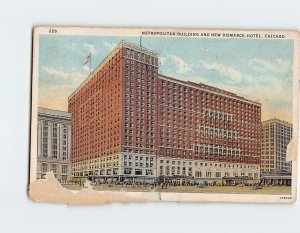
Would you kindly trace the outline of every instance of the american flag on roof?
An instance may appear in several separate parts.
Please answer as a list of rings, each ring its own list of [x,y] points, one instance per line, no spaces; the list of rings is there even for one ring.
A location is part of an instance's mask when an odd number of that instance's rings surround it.
[[[89,56],[85,57],[83,61],[83,64],[86,64],[91,61],[91,54],[90,52]]]

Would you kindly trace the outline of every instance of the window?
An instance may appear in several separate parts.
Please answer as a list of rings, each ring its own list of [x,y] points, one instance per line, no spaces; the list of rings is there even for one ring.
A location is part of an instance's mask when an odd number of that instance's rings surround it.
[[[68,176],[64,175],[62,177],[62,182],[65,182],[63,183],[67,182],[67,177]]]
[[[42,170],[41,168],[42,172],[47,172],[48,168],[48,164],[44,163],[42,163]]]
[[[68,166],[66,165],[62,165],[62,173],[67,173],[68,171]]]
[[[196,171],[195,173],[195,177],[202,177],[202,172],[200,171]]]
[[[135,175],[142,175],[142,169],[135,169]]]
[[[125,168],[124,170],[124,174],[131,174],[132,170],[132,168]]]
[[[208,170],[206,172],[206,177],[211,177],[211,172],[212,171]]]
[[[57,173],[57,165],[56,164],[52,164],[51,171],[52,169],[53,173]]]
[[[146,175],[153,175],[153,170],[149,169],[146,170]]]
[[[118,168],[114,168],[113,171],[114,176],[115,175],[118,174]]]

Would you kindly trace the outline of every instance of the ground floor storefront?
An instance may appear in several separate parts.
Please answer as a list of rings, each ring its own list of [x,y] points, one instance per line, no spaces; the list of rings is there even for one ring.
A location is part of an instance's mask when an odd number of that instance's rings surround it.
[[[272,172],[263,172],[262,175],[261,180],[261,184],[265,186],[291,186],[292,182],[292,176],[291,172],[281,171],[274,171]]]
[[[151,184],[155,183],[156,179],[155,177],[139,176],[110,176],[112,177],[106,176],[103,177],[99,176],[88,176],[84,177],[73,177],[72,181],[75,183],[83,183],[87,181],[90,181],[91,183],[100,184],[106,184],[125,183],[132,184],[136,183],[140,183]]]
[[[233,177],[211,178],[197,178],[186,176],[161,176],[157,177],[137,176],[113,176],[109,177],[91,176],[84,177],[73,177],[72,181],[75,183],[84,183],[85,181],[89,181],[94,184],[161,184],[177,186],[193,186],[197,185],[210,186],[233,186],[242,184],[247,186],[256,184],[261,182],[260,180],[247,177]]]
[[[261,182],[261,184],[265,186],[269,185],[278,186],[291,186],[292,180],[291,182],[291,178],[284,178],[286,179],[280,178],[263,178]]]

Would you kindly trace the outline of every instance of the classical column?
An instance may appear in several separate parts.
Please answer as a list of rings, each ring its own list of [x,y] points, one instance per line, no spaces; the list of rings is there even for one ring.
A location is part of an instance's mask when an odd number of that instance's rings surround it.
[[[48,145],[48,158],[52,159],[52,123],[48,123],[48,141],[47,145],[48,143],[47,147]]]
[[[39,121],[38,124],[38,138],[37,136],[38,144],[38,149],[37,158],[41,158],[43,153],[42,150],[43,137],[42,132],[42,126],[43,128],[42,122]]]
[[[57,126],[58,132],[57,137],[58,135],[57,140],[57,147],[58,159],[61,160],[62,160],[62,156],[64,155],[62,155],[63,147],[62,149],[63,145],[63,138],[62,134],[63,132],[62,125],[58,123]]]
[[[71,159],[71,124],[67,124],[67,131],[66,135],[67,139],[66,142],[67,140],[67,146],[66,144],[67,150],[67,159]]]

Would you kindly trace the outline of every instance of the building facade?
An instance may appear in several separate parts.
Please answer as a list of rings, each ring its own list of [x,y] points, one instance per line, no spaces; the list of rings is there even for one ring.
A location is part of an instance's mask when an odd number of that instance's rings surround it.
[[[290,161],[287,161],[286,154],[287,147],[292,137],[292,124],[278,119],[270,119],[262,122],[262,144],[261,167],[261,171],[266,173],[269,172],[291,172],[292,165]]]
[[[37,175],[37,179],[43,179],[46,173],[52,171],[60,183],[65,183],[71,180],[71,114],[67,112],[43,108],[38,108],[38,132]]]
[[[156,87],[158,67],[158,55],[156,52],[133,45],[122,41],[98,67],[69,98],[69,110],[72,114],[72,137],[73,173],[75,177],[95,177],[100,179],[127,180],[127,178],[138,181],[152,182],[156,175],[156,161],[154,136],[155,132],[155,122],[157,121],[156,108]],[[136,112],[132,113],[133,108]]]
[[[260,126],[261,112],[261,104],[240,97],[235,94],[206,85],[189,82],[185,82],[161,75],[159,75],[158,82],[158,112],[157,139],[158,137],[157,157],[159,161],[158,166],[158,175],[162,175],[167,177],[174,176],[183,177],[188,176],[199,182],[203,181],[208,183],[225,181],[226,183],[237,182],[244,180],[251,180],[258,181],[260,174],[260,140],[261,130]]]
[[[154,51],[122,41],[98,67],[74,92],[69,98],[69,110],[72,114],[72,161],[73,173],[75,177],[91,177],[102,180],[108,180],[153,182],[157,177],[182,183],[192,179],[196,182],[233,182],[241,180],[258,180],[260,175],[261,104],[244,98],[223,90],[202,84],[187,82],[158,74],[159,55]]]

